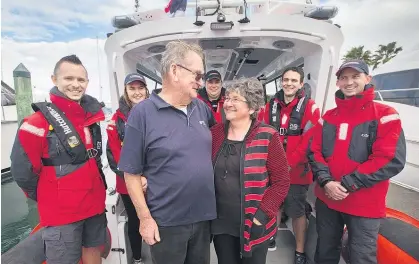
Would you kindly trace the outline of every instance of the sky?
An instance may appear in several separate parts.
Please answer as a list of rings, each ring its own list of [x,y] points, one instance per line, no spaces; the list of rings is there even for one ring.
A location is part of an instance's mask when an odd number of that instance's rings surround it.
[[[36,0],[12,0],[2,1],[1,20],[2,39],[1,44],[1,68],[2,80],[13,87],[13,71],[19,63],[23,63],[31,73],[35,100],[43,100],[52,86],[50,78],[54,65],[61,57],[71,54],[77,54],[88,70],[90,82],[87,92],[109,104],[110,100],[106,56],[103,50],[106,39],[106,33],[113,32],[111,21],[113,16],[128,14],[134,11],[135,0]],[[339,9],[339,14],[332,20],[341,26],[345,39],[342,49],[341,54],[354,46],[364,45],[368,49],[375,50],[379,44],[385,44],[395,41],[405,49],[411,49],[419,44],[419,0],[319,0],[322,5],[336,5]],[[167,4],[168,0],[139,0],[141,9],[163,9]]]

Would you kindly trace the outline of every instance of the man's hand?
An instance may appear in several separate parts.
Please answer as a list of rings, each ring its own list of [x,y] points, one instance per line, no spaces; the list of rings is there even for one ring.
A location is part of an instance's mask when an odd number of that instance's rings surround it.
[[[253,220],[253,224],[254,223],[258,226],[262,225],[255,217]]]
[[[142,218],[141,217],[140,223],[140,227],[139,231],[141,235],[145,242],[149,245],[153,245],[159,242],[160,242],[160,236],[159,232],[158,227],[154,219],[150,216]]]
[[[342,200],[346,198],[349,194],[345,188],[339,183],[341,182],[333,181],[329,181],[324,187],[327,197],[334,200]]]
[[[143,176],[141,176],[141,180],[142,188],[143,192],[146,193],[147,187],[148,186],[147,183],[147,178],[146,178]]]

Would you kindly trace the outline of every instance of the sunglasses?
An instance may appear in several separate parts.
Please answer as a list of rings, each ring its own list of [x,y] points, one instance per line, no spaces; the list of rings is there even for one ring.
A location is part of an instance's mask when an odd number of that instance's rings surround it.
[[[204,74],[193,71],[182,65],[178,64],[175,64],[179,67],[190,72],[195,75],[195,80],[196,82],[200,82],[203,81],[204,75]]]

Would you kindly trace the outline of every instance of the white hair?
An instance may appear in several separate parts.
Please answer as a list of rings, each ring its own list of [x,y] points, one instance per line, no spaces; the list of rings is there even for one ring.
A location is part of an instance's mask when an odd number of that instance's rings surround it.
[[[185,42],[179,40],[177,41],[172,41],[167,44],[165,50],[162,55],[161,62],[161,75],[164,76],[168,73],[172,64],[181,64],[185,58],[188,52],[192,51],[199,55],[204,62],[204,54],[202,49],[199,45]]]

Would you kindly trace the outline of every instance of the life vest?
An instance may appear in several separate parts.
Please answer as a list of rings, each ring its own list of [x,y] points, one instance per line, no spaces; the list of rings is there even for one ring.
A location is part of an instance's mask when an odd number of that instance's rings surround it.
[[[125,126],[126,120],[125,120],[119,116],[118,115],[116,122],[116,126],[119,138],[121,142],[123,142],[125,134]]]
[[[41,112],[50,125],[50,132],[55,134],[66,152],[55,158],[41,158],[43,166],[57,166],[69,164],[77,165],[85,162],[91,158],[95,158],[100,174],[107,190],[107,185],[105,180],[105,176],[102,170],[102,164],[101,160],[102,150],[102,138],[100,125],[96,123],[93,124],[88,127],[92,137],[93,148],[87,149],[86,148],[80,136],[72,124],[61,110],[56,107],[53,103],[45,102],[31,104],[35,112]]]
[[[284,148],[286,145],[288,136],[302,136],[304,128],[302,126],[302,122],[306,107],[309,100],[308,96],[304,96],[299,99],[297,105],[293,109],[290,116],[289,124],[288,128],[281,128],[280,120],[281,106],[275,97],[270,100],[269,109],[269,119],[270,125],[277,129],[280,135],[284,137]]]

